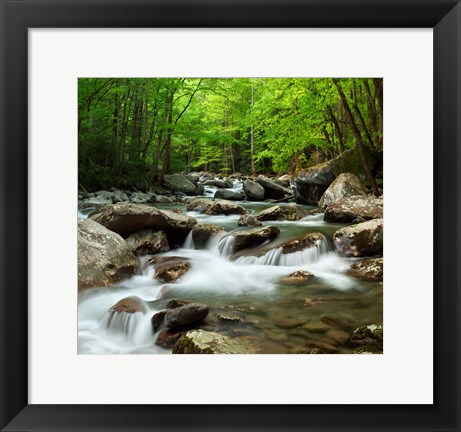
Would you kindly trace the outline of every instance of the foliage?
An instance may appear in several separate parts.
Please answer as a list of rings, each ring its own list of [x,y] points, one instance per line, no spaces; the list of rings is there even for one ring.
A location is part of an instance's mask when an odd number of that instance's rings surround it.
[[[364,145],[377,154],[382,152],[382,79],[338,79],[345,96],[343,101],[333,79],[283,78],[234,78],[230,79],[164,78],[143,79],[125,78],[80,78],[78,90],[79,182],[90,190],[118,186],[129,187],[141,180],[151,183],[159,180],[165,173],[196,170],[205,170],[226,173],[239,172],[252,173],[252,158],[257,173],[287,173],[329,159],[356,145],[357,138],[345,110],[345,103],[350,107]]]

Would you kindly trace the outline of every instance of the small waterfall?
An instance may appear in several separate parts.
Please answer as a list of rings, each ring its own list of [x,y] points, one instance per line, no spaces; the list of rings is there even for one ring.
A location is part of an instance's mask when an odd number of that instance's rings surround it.
[[[191,230],[185,240],[183,247],[185,249],[195,249],[195,246],[192,235],[192,230]]]
[[[235,260],[236,263],[249,265],[252,264],[278,266],[300,266],[317,262],[321,257],[329,252],[329,248],[327,239],[324,236],[316,245],[293,253],[283,254],[283,248],[281,247],[270,250],[265,254],[259,257],[253,256],[242,256]]]
[[[235,241],[235,237],[225,232],[219,233],[211,237],[207,246],[207,249],[213,254],[224,257],[228,257],[234,253]]]
[[[152,336],[152,330],[150,316],[141,312],[130,313],[124,312],[119,312],[110,310],[102,317],[100,324],[100,328],[105,330],[110,334],[121,337],[126,341],[138,343],[144,343],[148,342]]]

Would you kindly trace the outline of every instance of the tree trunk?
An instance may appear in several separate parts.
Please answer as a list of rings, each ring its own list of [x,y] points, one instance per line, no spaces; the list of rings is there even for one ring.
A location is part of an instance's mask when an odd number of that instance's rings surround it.
[[[333,83],[334,83],[337,89],[343,104],[344,108],[352,129],[352,131],[355,137],[357,146],[359,151],[366,176],[370,182],[375,196],[379,196],[380,194],[378,187],[369,167],[365,151],[365,147],[363,143],[360,131],[356,123],[344,93],[341,85],[337,79],[333,79]]]
[[[254,96],[254,86],[252,83],[251,88],[251,122],[250,139],[251,161],[251,167],[252,175],[254,176],[256,175],[256,171],[254,153],[254,131],[253,118]]]

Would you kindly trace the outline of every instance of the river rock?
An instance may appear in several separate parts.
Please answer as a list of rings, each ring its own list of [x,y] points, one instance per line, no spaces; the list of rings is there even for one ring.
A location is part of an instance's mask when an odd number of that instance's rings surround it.
[[[184,174],[184,179],[185,178],[189,181],[194,184],[196,184],[199,182],[200,178],[200,174],[196,173],[190,173],[185,175]]]
[[[205,211],[205,214],[210,215],[218,215],[243,214],[247,213],[245,208],[231,201],[225,200],[220,200],[214,202],[212,206]]]
[[[259,176],[255,181],[259,184],[264,188],[264,197],[267,199],[273,199],[277,200],[285,197],[288,195],[294,195],[291,189],[282,186],[278,184],[274,181],[268,178],[263,176]]]
[[[325,238],[323,234],[313,232],[315,233],[308,233],[302,236],[292,240],[287,241],[282,243],[277,246],[278,248],[282,247],[283,254],[286,254],[298,252],[310,248],[315,247],[319,247],[325,242]]]
[[[155,198],[155,202],[158,203],[173,203],[174,201],[174,200],[166,196],[162,195],[157,195]]]
[[[372,352],[374,347],[382,351],[383,347],[383,329],[382,325],[371,324],[369,325],[365,325],[357,328],[352,332],[348,341],[349,345],[353,347],[372,347]]]
[[[237,190],[227,189],[218,189],[214,195],[214,199],[222,199],[229,200],[240,201],[244,199],[244,197],[241,192]]]
[[[164,324],[164,318],[167,312],[166,310],[158,312],[157,313],[153,315],[151,319],[152,327],[154,333],[158,331]]]
[[[90,219],[78,220],[78,290],[81,291],[87,288],[109,286],[122,280],[134,274],[139,265],[138,261],[131,249],[120,235],[113,232],[96,222]]]
[[[300,270],[290,274],[290,275],[281,278],[281,282],[286,285],[302,285],[314,278],[316,277],[311,273],[307,271]]]
[[[115,305],[111,307],[111,311],[122,313],[122,312],[130,314],[137,313],[137,312],[146,313],[148,309],[145,302],[140,298],[136,296],[131,296],[118,301]]]
[[[357,196],[366,196],[366,188],[356,176],[350,173],[342,173],[334,180],[322,196],[318,204],[319,208],[326,208],[330,204],[337,201],[342,198],[346,197]]]
[[[192,230],[192,238],[196,249],[204,249],[206,246],[211,236],[213,236],[221,232],[223,232],[226,230],[224,228],[213,224],[206,223],[202,223],[194,226]]]
[[[350,268],[348,272],[349,275],[366,280],[383,281],[383,258],[372,258],[368,259],[362,260],[353,264]]]
[[[98,197],[92,197],[84,199],[80,207],[82,209],[93,207],[98,207],[112,203],[112,199],[107,199],[102,197],[96,196]]]
[[[353,257],[372,256],[382,254],[383,248],[383,219],[374,219],[369,221],[345,227],[338,230],[333,236],[335,247],[339,254],[346,257]]]
[[[262,201],[264,198],[264,193],[265,191],[263,186],[262,186],[258,183],[252,180],[245,180],[243,183],[243,189],[247,196],[249,201]]]
[[[180,257],[164,257],[159,261],[156,262],[153,258],[148,262],[155,265],[155,272],[154,277],[157,279],[166,283],[170,283],[175,282],[188,272],[191,266],[188,258]]]
[[[184,332],[182,331],[175,330],[171,329],[164,329],[159,333],[157,338],[155,344],[161,347],[169,349],[173,347],[179,339],[183,336]]]
[[[91,219],[101,224],[125,238],[138,231],[149,228],[164,231],[167,236],[171,246],[182,244],[192,228],[197,222],[194,218],[184,215],[165,210],[159,210],[154,207],[140,204],[126,203],[118,203],[111,205],[107,205],[92,213]]]
[[[167,189],[173,192],[179,192],[183,193],[187,195],[191,195],[195,194],[196,189],[196,185],[192,182],[188,180],[185,176],[178,174],[172,174],[170,175],[165,175],[163,178],[163,186]]]
[[[137,256],[150,255],[158,253],[167,251],[170,249],[167,237],[163,231],[156,231],[149,228],[135,233],[130,236],[126,239],[127,244],[130,246],[133,252]]]
[[[260,221],[295,221],[301,219],[309,214],[308,212],[301,207],[295,204],[290,204],[286,205],[278,205],[265,209],[255,216]]]
[[[201,183],[197,183],[199,184],[196,184],[194,195],[201,196],[205,194],[205,188],[203,184]]]
[[[324,219],[326,222],[335,223],[350,223],[359,220],[363,221],[383,217],[383,202],[382,198],[376,198],[372,196],[353,196],[351,197],[342,198],[329,204],[325,210]]]
[[[192,301],[181,299],[173,299],[167,302],[167,309],[175,309],[180,307],[186,305],[193,303]]]
[[[149,192],[147,193],[141,192],[137,191],[139,192],[133,192],[130,197],[130,201],[133,203],[140,204],[152,203],[155,202],[155,194]]]
[[[113,203],[122,202],[129,202],[130,200],[130,199],[126,193],[120,190],[116,190],[112,192],[112,201]]]
[[[358,150],[354,148],[345,151],[337,157],[327,162],[315,165],[306,169],[299,171],[293,179],[296,191],[295,196],[297,202],[307,204],[317,204],[326,190],[335,179],[338,176],[342,173],[352,173],[360,179],[365,179],[362,161]],[[377,160],[371,152],[367,150],[366,156],[370,169],[373,171],[377,165]]]
[[[203,213],[204,212],[208,210],[214,203],[212,199],[207,198],[203,198],[199,197],[201,198],[194,198],[188,201],[187,207],[187,211],[195,211]]]
[[[238,226],[261,226],[262,224],[255,216],[248,214],[243,214],[238,220]]]
[[[213,180],[208,180],[204,182],[205,187],[206,186],[210,186],[218,188],[233,188],[233,182],[228,179],[223,180],[215,179],[211,179]]]
[[[171,328],[181,328],[190,326],[198,323],[204,320],[208,314],[209,310],[208,306],[203,304],[197,303],[191,303],[168,311],[166,314],[164,319],[166,327]]]
[[[199,329],[200,330],[192,330],[183,335],[173,347],[173,354],[254,354],[255,350],[250,346],[248,342],[240,338],[230,338],[214,332],[211,332]]]
[[[265,226],[261,227],[251,228],[243,231],[239,231],[233,234],[235,240],[234,251],[238,251],[244,249],[260,245],[266,241],[274,239],[280,232],[279,228],[275,226]]]

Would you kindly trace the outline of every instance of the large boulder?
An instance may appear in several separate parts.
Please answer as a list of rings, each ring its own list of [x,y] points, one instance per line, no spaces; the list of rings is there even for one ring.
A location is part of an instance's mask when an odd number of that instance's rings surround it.
[[[167,236],[171,246],[182,244],[192,228],[197,222],[194,218],[181,214],[170,211],[156,209],[155,207],[140,204],[126,203],[119,203],[105,206],[95,211],[89,218],[101,224],[125,238],[136,232],[149,228],[164,231]]]
[[[190,330],[177,341],[173,348],[173,354],[255,354],[256,350],[245,340],[241,338],[230,338],[220,334],[199,329],[199,330]]]
[[[383,257],[379,258],[374,258],[366,259],[359,261],[355,263],[349,268],[348,273],[351,276],[366,280],[379,281],[383,281]]]
[[[365,178],[363,164],[360,155],[356,148],[345,151],[337,157],[327,162],[316,165],[300,171],[295,176],[294,181],[296,192],[296,199],[298,203],[313,204],[317,204],[326,190],[335,179],[338,176],[342,173],[352,173],[364,182]],[[377,165],[376,158],[372,155],[370,151],[366,151],[366,155],[370,168],[373,172]]]
[[[204,320],[209,312],[208,306],[203,304],[197,303],[192,303],[170,310],[165,314],[164,320],[166,327],[171,328],[182,328],[191,326],[196,324]]]
[[[381,197],[377,198],[370,196],[354,196],[350,197],[342,198],[328,205],[325,211],[324,220],[331,223],[351,223],[351,222],[368,220],[383,217],[383,201]]]
[[[204,249],[206,246],[211,236],[213,236],[221,232],[225,231],[223,227],[212,224],[206,223],[202,223],[194,226],[192,230],[192,238],[196,249]]]
[[[295,204],[289,204],[287,205],[277,205],[266,209],[262,211],[256,215],[256,219],[260,221],[295,221],[301,219],[309,214],[308,212],[301,207]]]
[[[214,197],[214,199],[220,199],[229,200],[240,201],[244,199],[244,197],[240,191],[231,189],[219,189],[215,192]]]
[[[159,280],[166,283],[172,283],[178,281],[184,274],[188,272],[191,266],[188,258],[182,257],[173,256],[169,257],[159,257],[159,259],[152,258],[149,263],[154,265],[155,270],[154,277]]]
[[[245,208],[233,202],[226,200],[220,200],[214,202],[212,206],[205,211],[205,214],[210,215],[224,215],[239,214],[241,215],[247,213]]]
[[[342,198],[347,197],[355,196],[366,195],[366,188],[362,183],[354,174],[348,173],[343,173],[338,176],[328,188],[322,196],[318,204],[319,208],[326,208],[330,204]]]
[[[383,219],[374,219],[369,221],[345,227],[338,230],[333,236],[335,247],[339,254],[346,257],[358,257],[380,255],[383,251]]]
[[[113,232],[96,222],[90,219],[78,220],[78,290],[81,291],[88,288],[109,286],[122,280],[134,274],[139,265],[138,261],[131,249],[120,235]]]
[[[263,176],[259,176],[255,181],[259,184],[264,188],[264,195],[265,199],[273,199],[277,200],[293,194],[292,190],[283,186],[268,178]]]
[[[156,231],[150,228],[144,230],[136,232],[127,238],[126,241],[129,246],[133,252],[137,256],[150,255],[158,253],[167,251],[170,249],[167,237],[163,231]]]
[[[235,238],[234,251],[240,251],[240,250],[260,245],[266,241],[274,239],[280,232],[279,228],[275,226],[266,226],[262,227],[252,228],[242,231],[239,231],[233,234],[234,238]]]
[[[196,190],[196,186],[194,183],[187,179],[187,177],[179,174],[172,174],[170,175],[165,175],[163,178],[163,186],[167,189],[173,192],[179,192],[183,193],[187,195],[191,195],[195,194]]]
[[[248,179],[243,182],[243,189],[247,196],[249,201],[262,201],[264,198],[264,193],[265,191],[263,186],[262,186],[258,183],[252,180]]]
[[[209,209],[213,204],[214,203],[212,199],[208,198],[200,198],[202,197],[190,199],[190,200],[187,205],[187,211],[197,211],[202,213]]]

